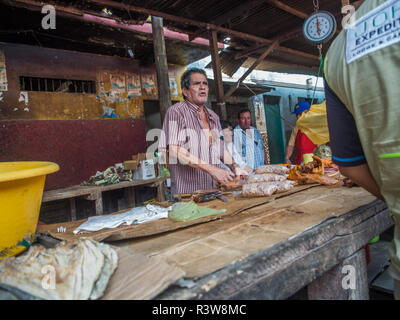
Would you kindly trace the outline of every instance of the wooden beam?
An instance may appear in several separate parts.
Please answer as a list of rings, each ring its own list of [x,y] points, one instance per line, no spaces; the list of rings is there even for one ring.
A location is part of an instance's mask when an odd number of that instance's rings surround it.
[[[253,63],[251,67],[247,69],[247,70],[236,83],[235,85],[231,87],[231,88],[224,97],[224,101],[226,101],[234,92],[246,78],[261,62],[262,61],[276,48],[277,48],[279,44],[279,40],[275,40],[261,56]]]
[[[301,33],[302,33],[302,27],[297,27],[293,29],[280,36],[273,39],[272,38],[273,41],[278,40],[282,42],[295,37]],[[261,49],[266,47],[268,45],[264,44],[261,44],[254,46],[245,51],[240,52],[235,55],[235,60],[248,56],[257,52]]]
[[[227,115],[224,97],[224,91],[222,79],[221,68],[219,56],[218,51],[218,46],[217,31],[213,30],[210,33],[210,38],[211,50],[212,62],[215,84],[215,89],[218,107],[221,109],[221,113],[223,120],[227,120]]]
[[[266,2],[275,6],[282,10],[287,12],[300,18],[305,19],[310,15],[287,5],[282,2],[278,0],[265,0]]]
[[[162,124],[163,122],[168,108],[171,104],[171,98],[169,82],[167,58],[163,26],[163,19],[159,17],[152,16],[152,26],[153,42],[155,61],[157,77],[158,91],[160,108],[161,122]]]
[[[245,18],[247,15],[248,10],[249,10],[260,4],[264,3],[264,0],[254,0],[252,1],[246,1],[239,5],[231,9],[226,11],[209,22],[215,25],[220,26],[223,24],[229,23],[232,19],[238,17]],[[201,37],[206,35],[206,31],[199,29],[193,34],[189,34],[189,40],[191,41],[197,37]]]

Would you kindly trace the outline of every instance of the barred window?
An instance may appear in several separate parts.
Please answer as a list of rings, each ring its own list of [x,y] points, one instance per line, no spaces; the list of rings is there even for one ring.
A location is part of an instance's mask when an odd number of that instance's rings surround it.
[[[96,94],[96,85],[95,81],[89,80],[78,80],[66,79],[44,78],[35,77],[19,76],[20,84],[20,91],[33,91],[56,92],[83,93],[84,94]]]

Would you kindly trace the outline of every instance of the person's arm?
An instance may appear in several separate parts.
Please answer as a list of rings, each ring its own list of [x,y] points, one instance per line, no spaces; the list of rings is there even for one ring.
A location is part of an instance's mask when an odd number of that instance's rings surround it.
[[[297,123],[296,125],[293,129],[289,140],[288,145],[286,149],[285,162],[287,164],[292,164],[290,160],[294,150],[296,138],[298,130]]]
[[[223,163],[230,168],[232,172],[234,172],[236,176],[247,176],[248,174],[248,172],[244,169],[242,169],[241,165],[235,162],[234,158],[231,154],[225,144],[224,146]],[[232,144],[232,152],[234,148],[234,147]]]
[[[347,109],[334,92],[330,88],[324,79],[325,94],[326,100],[328,126],[330,137],[330,144],[332,151],[332,159],[334,163],[338,165],[341,173],[366,190],[383,201],[384,199],[375,180],[372,175],[367,163],[353,116]]]
[[[374,178],[373,177],[367,164],[362,164],[362,165],[350,167],[339,166],[340,173],[349,178],[354,182],[360,186],[365,189],[378,198],[385,201]]]
[[[226,182],[233,181],[234,175],[233,173],[206,162],[200,159],[192,154],[186,149],[180,146],[170,145],[169,148],[169,155],[170,159],[173,158],[178,160],[182,163],[196,169],[201,170],[211,175],[214,180],[221,183]]]

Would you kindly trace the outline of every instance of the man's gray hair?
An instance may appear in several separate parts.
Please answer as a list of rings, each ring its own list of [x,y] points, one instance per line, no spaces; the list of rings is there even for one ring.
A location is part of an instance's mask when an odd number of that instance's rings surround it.
[[[206,78],[207,80],[207,75],[205,71],[202,69],[196,68],[193,68],[186,70],[181,77],[181,89],[185,88],[189,90],[191,78],[191,74],[195,73],[199,73],[204,75]]]

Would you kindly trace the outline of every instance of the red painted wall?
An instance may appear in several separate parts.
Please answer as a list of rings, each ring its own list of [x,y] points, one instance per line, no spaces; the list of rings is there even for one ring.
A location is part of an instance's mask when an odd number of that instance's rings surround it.
[[[0,122],[0,161],[24,161],[31,160],[56,162],[60,167],[60,171],[47,176],[45,190],[60,188],[82,183],[96,173],[96,169],[101,171],[114,164],[131,159],[132,155],[140,152],[144,152],[146,148],[145,133],[145,119],[109,119],[107,120],[61,120],[51,121],[43,120],[21,121],[8,121]]]

